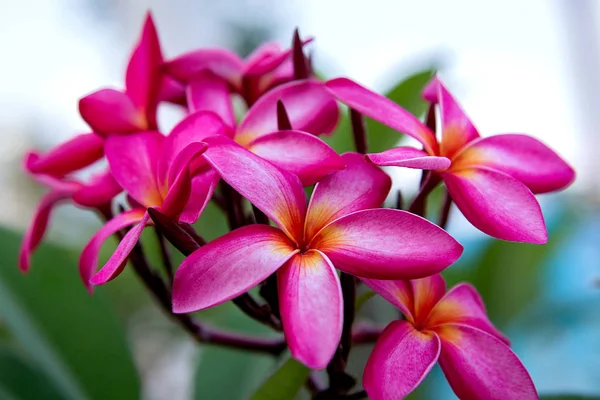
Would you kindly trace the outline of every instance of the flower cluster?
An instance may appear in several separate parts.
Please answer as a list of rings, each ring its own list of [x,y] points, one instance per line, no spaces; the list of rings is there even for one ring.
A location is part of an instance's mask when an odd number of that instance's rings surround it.
[[[460,258],[462,246],[442,228],[424,218],[425,199],[437,185],[444,183],[449,198],[475,227],[497,239],[545,244],[548,235],[535,194],[563,189],[574,180],[574,171],[554,152],[534,138],[519,133],[482,137],[440,80],[435,77],[422,94],[431,106],[426,124],[390,100],[345,77],[324,81],[317,78],[302,48],[312,40],[302,41],[297,33],[289,50],[267,42],[244,59],[224,49],[201,49],[164,61],[153,19],[149,14],[127,67],[124,90],[102,89],[79,99],[79,111],[91,130],[45,153],[28,153],[24,163],[27,172],[50,190],[41,201],[21,246],[19,265],[24,272],[30,268],[30,255],[42,241],[52,208],[63,200],[100,213],[106,222],[82,250],[78,270],[88,291],[117,277],[129,259],[139,270],[140,257],[133,256],[144,227],[152,225],[187,257],[165,284],[159,274],[141,274],[150,289],[163,296],[174,314],[182,315],[233,300],[252,317],[283,331],[292,356],[314,370],[346,363],[351,342],[355,285],[363,283],[401,310],[405,319],[391,323],[380,336],[366,366],[363,385],[371,399],[399,398],[411,393],[438,360],[456,395],[462,398],[530,399],[538,397],[528,374],[509,346],[506,338],[491,325],[476,289],[463,283],[447,292],[440,272]],[[408,210],[382,207],[391,187],[391,179],[379,166],[396,166],[424,170],[421,189]],[[423,148],[398,147],[374,154],[366,154],[363,115],[419,140]],[[225,211],[232,231],[206,244],[193,226],[211,200]],[[350,109],[358,152],[339,155],[320,138],[336,130],[343,104]],[[157,119],[157,106],[164,102],[176,103],[186,115],[168,134],[161,132]],[[119,245],[106,263],[98,269],[99,250],[107,237],[118,236]],[[83,182],[76,173],[101,160],[106,160],[107,170]],[[248,107],[241,119],[237,118],[232,98],[239,96]],[[265,304],[259,305],[249,291],[258,285]],[[440,140],[436,135],[435,111],[441,122]],[[304,188],[315,185],[308,202]],[[182,325],[190,327],[187,315]]]

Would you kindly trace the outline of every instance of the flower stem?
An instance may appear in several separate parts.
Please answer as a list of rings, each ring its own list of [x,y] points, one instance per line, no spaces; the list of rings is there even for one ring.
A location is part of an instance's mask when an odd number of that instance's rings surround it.
[[[446,229],[452,204],[452,199],[448,192],[446,192],[445,198],[442,207],[438,224],[442,229]]]
[[[441,180],[441,178],[436,174],[430,171],[419,192],[409,207],[408,211],[412,213],[420,216],[425,218],[426,208],[426,200],[429,195]]]
[[[154,230],[156,235],[163,264],[166,273],[170,283],[172,284],[174,276],[174,271],[172,263],[170,254],[166,244],[165,237],[163,236],[159,227],[156,225]]]
[[[365,123],[362,114],[353,109],[350,109],[350,117],[354,139],[356,151],[361,154],[366,154],[368,149]]]

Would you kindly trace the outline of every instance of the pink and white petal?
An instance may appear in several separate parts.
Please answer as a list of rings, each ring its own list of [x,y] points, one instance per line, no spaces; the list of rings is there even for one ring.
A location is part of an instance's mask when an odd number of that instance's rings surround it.
[[[413,314],[414,306],[414,302],[412,290],[409,280],[380,280],[364,278],[359,278],[374,291],[401,311],[410,323],[414,323],[415,319]]]
[[[156,129],[156,110],[158,102],[158,97],[162,82],[161,72],[162,56],[160,45],[156,29],[150,12],[148,12],[142,30],[139,40],[130,58],[127,68],[125,81],[127,94],[131,99],[137,109],[145,113],[148,124],[145,129]]]
[[[287,235],[298,243],[302,242],[304,220],[306,213],[306,205],[304,189],[297,176],[285,171],[247,150],[234,142],[226,136],[213,136],[204,141],[210,146],[203,156],[226,182],[274,221]]]
[[[545,224],[540,207],[533,193],[522,183],[507,174],[487,168],[477,167],[448,172],[441,174],[452,199],[463,214],[474,226],[489,235],[503,240],[541,244],[546,243],[548,238]]]
[[[339,111],[335,99],[326,89],[322,83],[312,80],[301,80],[292,82],[279,86],[262,96],[250,109],[240,124],[235,138],[238,143],[245,145],[261,136],[278,130],[277,117],[277,101],[282,100],[288,114],[292,128],[318,135],[331,132],[336,126],[339,119]]]
[[[445,375],[456,395],[462,399],[517,400],[528,400],[539,399],[534,385],[526,369],[513,351],[504,343],[497,338],[479,329],[464,325],[446,325],[444,332],[438,334],[442,342],[442,349],[439,361]]]
[[[404,211],[389,209],[369,209],[355,212],[340,218],[326,226],[312,240],[310,247],[321,251],[328,256],[336,268],[356,276],[374,279],[415,279],[425,277],[439,272],[456,261],[462,253],[463,247],[446,232],[434,224],[422,218]]]
[[[74,192],[72,197],[74,202],[79,205],[86,207],[97,207],[107,205],[116,196],[123,191],[123,190],[114,178],[109,170],[107,170],[103,173],[93,176],[90,182],[81,186],[78,190]]]
[[[345,163],[347,168],[331,174],[319,181],[314,190],[309,204],[305,228],[305,236],[308,241],[323,227],[334,220],[358,210],[381,207],[391,187],[391,179],[386,173],[366,160],[364,155],[356,153],[346,153],[341,156]]]
[[[104,135],[129,133],[147,129],[147,122],[144,114],[135,105],[129,96],[122,92],[112,89],[101,89],[80,99],[79,102],[79,110],[82,117],[96,133]]]
[[[282,51],[279,45],[275,42],[267,42],[260,46],[251,54],[247,58],[243,74],[250,76],[257,76],[266,74],[274,70],[287,60],[291,58],[292,48]],[[302,41],[302,46],[303,46],[313,41],[313,38],[309,38]]]
[[[187,106],[186,91],[185,86],[181,83],[173,78],[167,75],[162,75],[162,81],[158,96],[158,102],[167,102],[183,106]]]
[[[413,391],[425,378],[437,361],[440,354],[440,340],[435,333],[426,331],[422,332],[418,331],[409,323],[405,321],[394,321],[386,327],[377,341],[366,365],[363,377],[363,386],[371,400],[390,400],[403,398]]]
[[[117,277],[125,267],[128,256],[138,242],[143,230],[148,223],[150,218],[149,214],[146,212],[138,224],[128,231],[121,240],[115,251],[103,267],[89,280],[90,284],[97,285],[102,285]]]
[[[347,78],[337,78],[326,82],[326,87],[343,103],[362,114],[410,136],[416,139],[423,145],[429,154],[437,154],[438,146],[434,133],[429,130],[421,121],[409,112],[391,100],[366,88]]]
[[[281,168],[297,175],[305,186],[310,186],[333,172],[343,169],[346,164],[342,157],[335,152],[330,146],[314,135],[300,131],[290,130],[276,132],[259,137],[248,145],[248,150],[271,162]]]
[[[421,321],[428,316],[431,311],[444,296],[446,293],[446,284],[444,279],[441,274],[435,274],[424,278],[411,280],[410,283],[412,290],[414,302],[414,313],[417,319]]]
[[[54,207],[63,201],[70,199],[72,193],[68,191],[51,191],[43,196],[38,204],[31,222],[23,238],[20,249],[19,256],[19,267],[22,272],[27,272],[30,267],[30,259],[31,255],[40,244],[45,234],[51,213]]]
[[[43,154],[30,153],[33,155],[27,158],[25,167],[30,173],[39,174],[46,174],[61,178],[65,175],[81,169],[93,163],[101,158],[104,153],[104,139],[98,135],[93,133],[87,133],[78,135],[71,139],[62,143]]]
[[[91,238],[82,251],[79,262],[79,272],[83,282],[91,293],[92,288],[90,282],[90,280],[95,272],[98,264],[98,258],[100,249],[105,240],[117,232],[127,227],[138,223],[144,218],[145,210],[141,209],[135,209],[122,213],[110,220],[99,230]]]
[[[533,137],[521,134],[504,134],[483,138],[474,142],[458,154],[452,163],[457,168],[461,168],[482,166],[503,172],[522,182],[534,193],[544,193],[562,189],[569,185],[575,178],[575,171],[551,149]]]
[[[212,196],[220,179],[220,177],[214,169],[210,169],[200,174],[192,177],[191,186],[191,193],[188,201],[179,218],[179,221],[187,223],[195,223],[201,215]]]
[[[164,66],[166,73],[183,83],[188,83],[192,80],[199,74],[207,70],[225,79],[237,88],[241,86],[241,74],[244,67],[244,63],[241,58],[234,53],[228,50],[217,48],[202,49],[195,50],[182,55],[166,63]]]
[[[438,326],[456,323],[464,325],[468,325],[484,331],[496,337],[508,345],[510,342],[500,331],[495,328],[488,318],[483,301],[474,287],[466,283],[461,283],[452,288],[435,306],[429,315],[425,325],[433,329]]]
[[[164,136],[157,132],[151,131],[129,135],[112,135],[105,141],[105,152],[112,175],[122,188],[139,203],[147,207],[160,205],[163,201],[159,192],[155,174],[156,164],[162,150],[161,146],[164,142]]]
[[[418,169],[427,170],[444,170],[450,167],[451,162],[447,157],[429,156],[426,152],[410,147],[397,147],[378,153],[368,154],[367,157],[370,161],[379,166],[394,166]]]
[[[297,252],[285,235],[279,229],[265,225],[255,224],[242,227],[226,234],[203,246],[194,252],[184,260],[176,273],[173,288],[173,312],[178,313],[185,313],[200,310],[220,304],[244,293],[265,279],[278,269]]]
[[[227,81],[223,78],[216,75],[209,71],[200,74],[189,82],[187,88],[187,101],[188,107],[191,112],[198,111],[211,111],[218,115],[222,120],[230,129],[234,130],[236,126],[235,118],[229,86]]]
[[[261,65],[267,60],[271,60],[275,56],[282,53],[280,45],[277,41],[268,41],[261,44],[248,55],[244,61],[244,65],[243,74],[246,74],[246,71],[250,70],[256,66]]]
[[[333,357],[341,339],[343,322],[343,302],[339,278],[335,269],[325,255],[317,251],[312,250],[302,254],[295,254],[277,273],[279,302],[283,327],[286,339],[292,355],[296,359],[312,369],[324,369]]]

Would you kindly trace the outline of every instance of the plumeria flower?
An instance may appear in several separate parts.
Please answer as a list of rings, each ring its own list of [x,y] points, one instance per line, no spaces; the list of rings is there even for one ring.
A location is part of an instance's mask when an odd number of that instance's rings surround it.
[[[467,219],[480,230],[499,239],[540,244],[547,242],[547,231],[540,207],[534,195],[559,190],[569,185],[574,179],[574,170],[554,152],[536,139],[522,134],[505,134],[482,138],[471,122],[454,99],[436,77],[425,91],[426,98],[439,105],[442,124],[441,141],[437,141],[434,133],[411,114],[390,100],[359,85],[349,79],[339,78],[327,82],[327,87],[344,103],[363,114],[416,139],[423,145],[423,151],[408,147],[399,147],[367,156],[371,161],[380,166],[396,166],[432,170],[429,183],[432,187],[443,180],[452,199]]]
[[[405,320],[394,321],[385,328],[378,340],[367,362],[363,377],[363,385],[371,400],[399,399],[406,396],[418,386],[438,361],[455,394],[461,399],[512,400],[525,400],[538,398],[533,382],[525,368],[509,346],[508,340],[492,325],[487,316],[482,299],[471,285],[463,283],[456,286],[447,292],[443,278],[438,274],[426,278],[409,281],[387,281],[363,279],[366,284],[399,309],[405,315]]]
[[[342,155],[347,167],[324,178],[316,185],[308,207],[302,185],[296,176],[271,164],[240,146],[225,136],[215,136],[206,139],[208,150],[202,155],[226,182],[274,221],[277,227],[255,224],[237,229],[205,245],[186,258],[176,272],[173,289],[173,312],[184,313],[212,307],[244,293],[277,271],[279,301],[284,333],[293,356],[311,368],[323,369],[331,359],[341,338],[343,313],[342,295],[336,268],[353,275],[375,279],[416,278],[436,273],[454,262],[462,253],[462,246],[443,230],[424,219],[403,211],[379,208],[390,189],[390,178],[361,155],[351,153]]]
[[[206,149],[206,144],[200,142],[206,137],[212,135],[224,135],[227,129],[218,116],[209,112],[198,112],[187,117],[173,128],[172,132],[166,137],[156,131],[151,131],[129,135],[113,135],[106,138],[105,153],[112,173],[115,179],[128,195],[133,206],[131,210],[122,213],[109,221],[93,236],[82,252],[79,265],[81,277],[91,292],[91,285],[103,284],[116,277],[121,271],[127,257],[139,239],[145,226],[151,222],[147,209],[154,208],[178,222],[192,223],[196,221],[212,195],[219,178],[215,171],[208,167],[205,162],[197,157]],[[114,253],[102,268],[95,275],[100,247],[107,238],[120,230],[134,225],[122,239]]]

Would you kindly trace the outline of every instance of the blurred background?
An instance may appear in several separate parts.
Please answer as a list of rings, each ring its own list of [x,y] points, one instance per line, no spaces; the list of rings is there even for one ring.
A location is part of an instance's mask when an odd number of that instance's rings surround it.
[[[0,0],[0,193],[0,398],[19,399],[69,398],[74,399],[247,399],[278,363],[270,358],[195,344],[159,312],[130,271],[88,296],[76,272],[78,252],[100,224],[94,215],[66,205],[53,214],[48,243],[34,256],[32,272],[24,278],[17,270],[16,257],[21,237],[44,190],[20,172],[21,157],[28,148],[45,149],[88,129],[77,113],[77,99],[101,87],[121,87],[127,58],[138,36],[146,10],[151,8],[167,59],[198,47],[224,46],[246,55],[263,40],[275,40],[288,47],[295,27],[317,39],[310,47],[317,70],[326,77],[345,75],[392,97],[419,115],[425,111],[417,93],[436,69],[484,136],[499,133],[527,133],[549,144],[577,169],[577,181],[564,193],[540,196],[550,233],[548,246],[502,243],[477,232],[453,209],[448,230],[465,246],[465,256],[445,273],[450,284],[468,279],[481,291],[493,322],[512,339],[514,349],[527,366],[541,395],[577,395],[600,398],[600,180],[596,174],[600,169],[600,77],[599,4],[593,0],[508,0],[492,3],[473,0],[371,1],[180,0],[176,2],[163,0]],[[260,334],[268,334],[227,304],[200,315],[213,324]],[[411,398],[420,399],[451,399],[455,397],[437,369]],[[225,221],[210,208],[197,227],[209,239],[225,232]],[[388,305],[374,298],[364,306],[362,318],[384,323],[394,316]],[[389,170],[406,199],[413,195],[419,178],[418,172]],[[350,369],[359,377],[370,348],[365,345],[352,353]],[[331,141],[340,151],[352,148],[347,136],[340,132]],[[159,112],[167,126],[176,116],[175,111],[166,107]],[[372,137],[382,128],[373,125]]]

